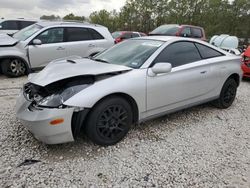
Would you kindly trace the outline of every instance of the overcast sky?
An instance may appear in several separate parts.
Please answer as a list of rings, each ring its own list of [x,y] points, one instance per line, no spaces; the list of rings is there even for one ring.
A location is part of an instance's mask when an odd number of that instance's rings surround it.
[[[124,5],[126,0],[0,0],[0,17],[9,18],[38,18],[43,15],[49,15],[53,14],[58,15],[62,17],[72,12],[76,15],[81,16],[89,16],[90,13],[94,11],[103,9],[110,10],[114,9],[118,10]]]

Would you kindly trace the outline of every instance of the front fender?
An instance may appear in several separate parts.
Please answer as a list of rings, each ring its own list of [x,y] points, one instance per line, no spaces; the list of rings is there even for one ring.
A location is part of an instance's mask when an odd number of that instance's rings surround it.
[[[19,48],[15,47],[11,48],[13,47],[3,47],[5,48],[1,48],[0,51],[0,59],[9,58],[19,58],[23,60],[29,68],[29,63],[27,55],[25,50],[20,50]]]
[[[128,72],[101,80],[96,82],[92,85],[75,95],[68,100],[63,103],[68,106],[73,106],[87,108],[92,108],[98,101],[107,96],[112,94],[121,93],[127,94],[133,98],[137,104],[139,112],[139,114],[147,109],[146,108],[146,69],[134,69]]]

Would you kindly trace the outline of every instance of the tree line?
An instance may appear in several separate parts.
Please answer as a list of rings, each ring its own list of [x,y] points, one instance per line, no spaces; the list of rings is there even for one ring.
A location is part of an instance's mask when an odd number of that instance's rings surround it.
[[[128,30],[139,31],[147,33],[159,26],[163,24],[187,24],[200,26],[204,28],[208,37],[210,37],[216,34],[226,34],[235,35],[241,38],[250,38],[250,0],[174,0],[127,0],[125,4],[119,12],[115,10],[111,11],[103,10],[92,12],[88,18],[81,16],[76,16],[72,13],[62,18],[65,20],[72,20],[87,21],[93,23],[100,24],[108,27],[111,32],[119,30]],[[53,15],[51,16],[42,16],[41,19],[59,19],[58,16]]]

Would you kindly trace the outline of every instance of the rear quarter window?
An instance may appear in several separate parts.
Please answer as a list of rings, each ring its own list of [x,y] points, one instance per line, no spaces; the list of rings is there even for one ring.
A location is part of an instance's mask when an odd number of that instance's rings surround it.
[[[205,59],[217,57],[222,56],[223,56],[225,55],[220,52],[204,45],[197,43],[195,43],[196,46],[199,51],[202,58]]]
[[[36,22],[30,21],[19,21],[20,27],[20,29],[22,29],[31,25],[35,23]]]
[[[79,28],[75,27],[77,28],[66,28],[67,32],[67,42],[83,41],[89,40],[93,40],[91,33],[90,34],[89,29],[85,28]]]
[[[90,29],[88,29],[90,33],[91,34],[93,39],[96,40],[100,40],[105,38],[100,34],[100,33],[93,29],[88,28]]]

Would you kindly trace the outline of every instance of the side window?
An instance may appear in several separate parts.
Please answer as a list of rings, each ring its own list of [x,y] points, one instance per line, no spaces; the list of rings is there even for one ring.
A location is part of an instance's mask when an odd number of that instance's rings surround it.
[[[1,26],[2,24],[2,29],[5,30],[18,30],[18,25],[17,21],[6,21],[2,22]]]
[[[96,40],[104,39],[104,38],[100,33],[93,29],[88,29],[91,34],[93,39]]]
[[[62,28],[51,28],[53,29],[49,29],[40,34],[35,38],[38,39],[42,41],[42,44],[59,43],[64,41],[64,29]]]
[[[82,41],[93,40],[92,36],[88,29],[86,28],[79,28],[75,27],[77,28],[67,28],[67,42]]]
[[[199,51],[203,59],[211,58],[216,57],[223,56],[223,54],[218,51],[211,48],[203,45],[201,44],[195,43],[195,44]]]
[[[20,27],[20,29],[22,29],[31,25],[35,23],[36,22],[28,21],[19,21]]]
[[[202,38],[203,37],[202,30],[198,28],[192,28],[192,36],[195,38]]]
[[[126,33],[122,35],[122,38],[126,39],[130,39],[131,37],[131,33]]]
[[[191,31],[190,27],[186,27],[182,30],[181,35],[182,36],[187,37],[191,37]]]
[[[154,61],[154,65],[156,63],[163,62],[167,62],[172,64],[172,67],[175,67],[183,65],[197,61],[201,60],[201,58],[197,49],[193,43],[191,42],[177,42],[172,44],[171,44],[164,49],[158,56]]]
[[[139,37],[140,37],[138,33],[132,33],[132,38]]]

